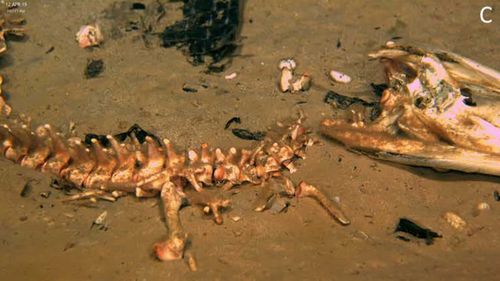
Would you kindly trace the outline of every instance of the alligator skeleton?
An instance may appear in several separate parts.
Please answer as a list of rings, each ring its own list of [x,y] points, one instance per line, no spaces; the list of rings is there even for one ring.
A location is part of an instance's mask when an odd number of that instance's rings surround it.
[[[190,150],[186,153],[177,153],[169,140],[165,139],[160,143],[153,137],[147,136],[141,141],[134,135],[124,140],[110,136],[106,136],[108,147],[96,138],[88,145],[78,137],[66,137],[56,131],[49,125],[43,125],[32,130],[29,119],[19,116],[15,118],[2,95],[2,104],[8,120],[7,124],[0,125],[0,150],[5,158],[22,166],[38,170],[54,175],[78,188],[82,192],[66,199],[72,200],[83,199],[101,199],[113,201],[127,194],[134,194],[138,197],[154,197],[160,195],[169,231],[168,238],[154,246],[156,257],[161,260],[175,260],[183,257],[187,236],[181,225],[179,211],[186,201],[191,204],[202,206],[212,214],[217,225],[222,223],[221,210],[229,206],[230,201],[213,193],[223,193],[235,186],[246,183],[263,186],[274,178],[283,179],[284,193],[291,197],[313,197],[335,218],[342,224],[347,225],[349,221],[339,208],[316,188],[302,181],[296,188],[284,174],[285,170],[295,172],[294,162],[298,159],[305,158],[305,149],[314,143],[302,125],[303,115],[289,126],[279,125],[267,135],[273,135],[277,138],[267,138],[254,149],[242,149],[230,148],[225,154],[220,148],[212,149],[206,144],[202,144],[200,150]],[[7,29],[4,24],[1,35],[12,32],[21,33],[21,29]],[[4,43],[4,38],[0,35],[0,42]]]
[[[283,173],[295,171],[294,161],[305,157],[305,149],[314,143],[303,126],[303,115],[289,125],[278,125],[261,144],[251,150],[231,148],[225,153],[220,149],[212,149],[205,143],[199,149],[180,154],[175,151],[172,143],[167,138],[160,142],[149,135],[141,141],[133,134],[125,140],[106,135],[106,145],[95,137],[88,145],[78,137],[65,137],[47,124],[32,130],[29,119],[20,116],[14,117],[2,94],[0,106],[8,122],[0,126],[0,150],[5,158],[21,165],[55,175],[82,190],[68,200],[87,199],[114,200],[129,193],[139,197],[161,197],[169,231],[167,239],[155,245],[154,250],[159,260],[175,260],[183,257],[187,236],[181,225],[179,211],[185,202],[202,206],[212,214],[217,225],[223,223],[220,211],[230,205],[230,201],[214,193],[223,193],[235,186],[245,183],[263,186],[275,178],[282,179],[284,193],[289,197],[313,197],[342,225],[351,223],[338,207],[316,188],[302,181],[296,188]],[[371,56],[380,59],[385,65],[389,85],[370,114],[365,108],[374,105],[357,99],[351,99],[347,117],[339,119],[327,119],[322,122],[322,132],[353,148],[364,151],[375,157],[415,165],[500,175],[500,122],[498,106],[487,101],[497,101],[500,90],[500,76],[497,72],[460,56],[445,52],[430,52],[410,47],[388,46]],[[0,13],[0,54],[5,51],[5,34],[22,35],[23,29],[17,26],[23,21],[9,18],[6,13]]]
[[[367,154],[375,158],[411,165],[432,167],[438,170],[455,170],[500,176],[500,73],[462,56],[444,51],[431,51],[412,47],[398,46],[391,42],[386,46],[369,56],[380,59],[385,68],[388,86],[381,95],[379,102],[370,103],[357,98],[351,98],[332,93],[330,97],[337,108],[345,109],[343,117],[322,120],[321,129],[324,134],[337,140],[349,147]]]

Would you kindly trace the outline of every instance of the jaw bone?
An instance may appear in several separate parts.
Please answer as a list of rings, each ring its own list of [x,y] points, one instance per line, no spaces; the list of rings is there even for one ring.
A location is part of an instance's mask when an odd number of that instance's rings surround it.
[[[441,170],[455,170],[500,176],[500,73],[471,60],[458,55],[442,51],[432,52],[413,47],[389,46],[371,54],[371,58],[378,58],[384,66],[387,77],[388,87],[381,96],[376,106],[379,111],[375,118],[367,116],[366,110],[359,112],[359,105],[348,107],[344,118],[336,119],[326,119],[321,122],[322,133],[353,149],[361,151],[375,158],[397,162],[408,165],[425,166]]]

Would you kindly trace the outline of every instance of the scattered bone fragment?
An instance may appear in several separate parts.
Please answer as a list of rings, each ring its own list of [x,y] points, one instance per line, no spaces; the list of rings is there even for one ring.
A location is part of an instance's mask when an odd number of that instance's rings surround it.
[[[45,192],[40,192],[40,195],[41,197],[46,199],[50,197],[51,193],[51,191],[43,191]]]
[[[212,191],[201,189],[197,191],[191,191],[187,193],[188,200],[190,205],[201,206],[203,211],[206,215],[212,214],[214,222],[219,225],[223,223],[223,219],[221,213],[221,211],[227,208],[231,205],[231,201],[222,197],[219,191],[212,190]]]
[[[305,197],[310,197],[317,200],[328,212],[332,216],[340,223],[343,225],[349,225],[350,221],[340,208],[334,202],[329,199],[321,192],[317,188],[302,181],[299,184],[296,191],[296,195],[298,198]]]
[[[352,232],[352,238],[355,240],[366,240],[370,239],[370,236],[364,232],[360,230],[354,230],[356,231]]]
[[[346,84],[351,82],[351,77],[341,72],[333,70],[331,70],[329,74],[330,78],[334,81],[340,83]]]
[[[289,178],[285,177],[284,178],[284,182],[283,187],[286,194],[290,197],[291,197],[295,196],[296,192],[296,190],[292,182]]]
[[[216,224],[220,225],[223,223],[223,219],[221,214],[220,213],[220,209],[224,209],[230,206],[230,200],[220,200],[213,202],[209,203],[209,207],[214,216],[214,220]]]
[[[241,220],[242,218],[239,216],[232,216],[231,219],[235,222],[237,222]]]
[[[76,200],[89,199],[92,201],[96,202],[97,199],[105,200],[106,201],[115,202],[116,198],[107,194],[105,191],[99,190],[88,190],[90,191],[86,191],[73,195],[67,197],[62,200],[64,202],[74,201]]]
[[[126,194],[126,193],[122,191],[116,190],[114,191],[112,191],[111,194],[114,198],[119,198],[127,195]]]
[[[454,228],[460,231],[464,230],[467,225],[466,221],[457,214],[449,211],[449,212],[444,213],[443,216],[444,220],[448,223]]]
[[[385,44],[386,47],[388,48],[392,48],[396,47],[396,43],[395,42],[390,40],[391,41],[387,41]]]
[[[288,92],[295,93],[301,91],[307,91],[311,86],[311,76],[305,73],[298,78],[299,79],[294,80],[294,71],[296,67],[296,61],[290,58],[281,60],[279,64],[279,68],[281,71],[279,82],[279,88],[282,93]]]
[[[93,24],[91,25],[85,25],[80,28],[80,29],[76,34],[76,41],[78,41],[80,47],[82,48],[86,48],[100,45],[103,41],[103,35],[100,28],[98,24]]]
[[[101,213],[94,221],[94,223],[99,225],[104,223],[105,220],[107,216],[107,211],[105,211]]]
[[[103,211],[92,223],[91,228],[93,228],[95,226],[103,227],[106,228],[105,221],[107,217],[107,211]]]
[[[162,187],[161,198],[163,202],[164,209],[168,230],[168,237],[166,241],[155,244],[154,249],[157,258],[162,261],[173,260],[177,260],[183,258],[185,244],[187,239],[187,235],[182,228],[179,215],[179,210],[182,204],[182,198],[173,183],[168,182]]]
[[[284,93],[290,90],[292,82],[291,84],[291,82],[293,78],[293,72],[292,70],[287,68],[283,68],[281,71],[281,73],[279,83],[279,87],[280,91]]]
[[[292,92],[306,91],[310,89],[311,85],[311,76],[310,76],[306,73],[299,78],[299,79],[292,83]]]
[[[191,252],[187,252],[186,255],[186,261],[189,268],[191,272],[196,272],[197,270],[197,264],[196,260],[194,256]]]

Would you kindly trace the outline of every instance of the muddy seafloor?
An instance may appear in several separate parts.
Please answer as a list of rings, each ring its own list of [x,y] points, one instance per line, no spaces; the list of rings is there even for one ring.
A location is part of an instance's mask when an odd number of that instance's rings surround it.
[[[320,187],[330,198],[339,197],[345,211],[352,220],[352,225],[343,228],[312,200],[293,201],[286,214],[256,213],[251,209],[258,188],[249,185],[241,186],[240,193],[232,197],[233,207],[224,214],[225,224],[217,226],[197,208],[187,207],[181,211],[182,221],[192,240],[190,248],[198,262],[198,272],[191,273],[184,262],[158,262],[152,255],[152,245],[167,234],[156,199],[121,198],[117,203],[100,202],[95,209],[59,202],[65,195],[49,187],[50,177],[1,161],[0,232],[0,280],[372,280],[436,280],[450,277],[456,280],[497,280],[500,255],[500,202],[494,202],[493,192],[500,189],[499,178],[451,172],[441,173],[425,168],[412,168],[376,161],[353,153],[318,135],[323,144],[311,148],[306,160],[298,162],[299,171],[291,176],[294,181],[305,180]],[[240,140],[222,127],[233,116],[241,117],[244,128],[262,130],[279,120],[295,115],[301,107],[308,117],[307,124],[317,136],[319,120],[333,111],[322,100],[328,88],[343,93],[370,93],[369,82],[384,82],[380,63],[368,60],[366,54],[394,36],[402,36],[402,43],[446,48],[500,70],[500,35],[498,10],[493,12],[493,24],[482,24],[478,18],[481,7],[496,1],[455,1],[451,2],[417,1],[269,1],[257,0],[246,3],[240,54],[223,74],[207,75],[202,67],[192,67],[179,51],[153,45],[147,48],[137,32],[109,35],[102,47],[91,51],[80,49],[73,38],[79,26],[102,16],[102,11],[109,8],[113,1],[27,1],[27,39],[9,43],[9,49],[0,62],[13,109],[32,115],[35,124],[49,123],[64,131],[72,120],[81,135],[88,132],[105,134],[119,132],[136,123],[160,136],[170,138],[180,150],[205,142],[224,148],[250,146],[252,142]],[[284,57],[294,57],[299,64],[298,71],[310,73],[314,78],[314,87],[305,94],[283,94],[277,91],[277,62]],[[417,241],[407,242],[396,239],[392,231],[400,217],[410,218],[444,235],[432,245]],[[104,59],[105,70],[99,78],[85,79],[83,73],[87,59]],[[447,211],[455,211],[469,223],[466,231],[456,231],[440,217]],[[326,74],[332,68],[352,75],[354,83],[344,86],[330,84]],[[106,209],[108,213],[108,230],[90,229],[93,220]],[[194,93],[184,93],[183,83],[210,85]],[[19,196],[24,184],[31,179],[34,190],[26,197]],[[478,215],[473,211],[479,202],[487,202],[492,208]],[[167,9],[166,17],[178,17],[180,11]],[[234,80],[224,80],[224,74],[239,73]],[[113,20],[108,17],[102,24],[109,30]],[[46,191],[53,192],[48,199],[39,195]],[[243,217],[237,223],[230,216]]]

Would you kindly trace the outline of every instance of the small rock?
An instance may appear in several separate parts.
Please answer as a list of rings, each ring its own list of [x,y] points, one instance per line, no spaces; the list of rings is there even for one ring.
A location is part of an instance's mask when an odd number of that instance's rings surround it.
[[[480,211],[489,210],[491,208],[489,204],[485,202],[482,202],[477,205],[477,209]]]
[[[475,217],[479,215],[483,212],[491,209],[490,205],[489,204],[485,202],[482,202],[478,204],[473,212],[473,216]]]
[[[493,193],[493,194],[495,201],[498,201],[496,202],[500,201],[500,194],[496,189]]]
[[[92,59],[88,61],[87,64],[85,71],[85,77],[88,79],[96,77],[104,70],[104,64],[103,60],[99,59],[93,60],[95,59]]]
[[[44,192],[40,192],[40,196],[47,199],[48,198],[50,197],[51,193],[51,191],[48,191]]]
[[[277,198],[272,204],[272,205],[270,208],[270,212],[274,214],[285,213],[286,213],[290,204],[288,201],[284,200],[281,198]]]
[[[66,251],[76,246],[76,242],[70,242],[66,244],[63,250],[64,251]]]
[[[183,91],[187,93],[195,93],[199,91],[192,85],[186,84],[185,84],[184,84],[182,88]]]
[[[22,191],[20,192],[20,196],[25,198],[29,196],[32,190],[32,188],[31,181],[27,181],[23,187]]]

